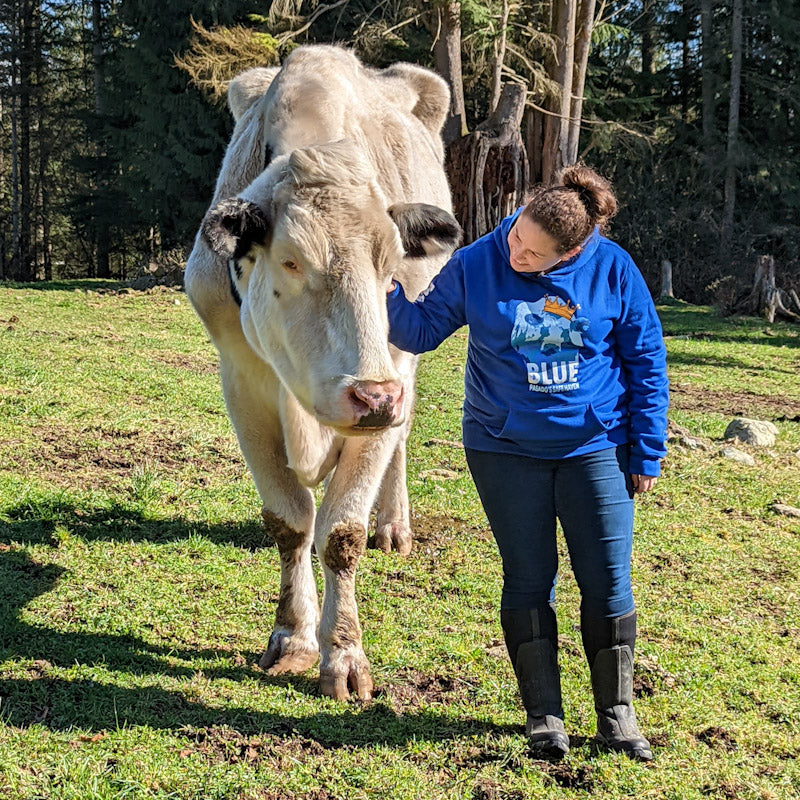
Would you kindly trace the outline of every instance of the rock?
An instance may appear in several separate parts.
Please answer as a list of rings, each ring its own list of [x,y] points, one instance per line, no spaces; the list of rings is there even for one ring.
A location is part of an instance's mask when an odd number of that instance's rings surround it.
[[[736,417],[728,425],[724,434],[724,439],[738,439],[753,446],[768,447],[774,444],[778,429],[772,422],[756,420],[743,417]]]
[[[776,502],[772,504],[772,510],[776,513],[786,516],[800,518],[800,508]]]
[[[734,447],[729,446],[721,448],[720,455],[731,460],[751,466],[755,466],[755,461],[752,456]]]

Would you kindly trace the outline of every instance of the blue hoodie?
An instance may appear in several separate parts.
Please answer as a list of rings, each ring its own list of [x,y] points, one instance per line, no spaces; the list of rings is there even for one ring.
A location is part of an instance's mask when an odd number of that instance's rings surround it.
[[[574,258],[547,274],[517,273],[510,265],[507,238],[519,210],[490,233],[456,252],[414,304],[408,301],[400,284],[388,297],[389,339],[398,348],[414,353],[430,351],[461,326],[470,325],[463,412],[463,442],[467,448],[553,459],[580,455],[626,443],[631,444],[630,472],[658,477],[665,448],[668,396],[665,350],[660,322],[645,282],[628,253],[595,230]]]

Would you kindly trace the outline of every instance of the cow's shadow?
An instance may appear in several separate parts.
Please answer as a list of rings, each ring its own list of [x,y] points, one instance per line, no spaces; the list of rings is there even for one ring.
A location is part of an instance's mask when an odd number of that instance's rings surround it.
[[[396,746],[412,740],[441,740],[487,733],[509,733],[517,729],[427,708],[397,713],[384,701],[304,714],[293,713],[291,706],[279,714],[244,707],[216,709],[159,686],[129,687],[140,676],[173,679],[189,678],[197,673],[197,666],[180,665],[180,660],[208,659],[202,670],[205,679],[226,678],[235,681],[257,678],[266,686],[290,684],[300,695],[317,695],[316,682],[306,677],[269,677],[255,667],[257,653],[241,653],[242,666],[215,666],[220,660],[231,665],[231,650],[186,650],[166,644],[160,646],[133,636],[62,631],[25,621],[22,611],[33,599],[54,589],[66,570],[58,565],[37,563],[28,552],[10,544],[45,544],[54,523],[34,514],[14,515],[13,510],[0,525],[0,662],[5,662],[5,680],[0,672],[0,714],[6,724],[22,728],[37,724],[56,730],[80,729],[99,732],[125,726],[141,726],[178,731],[227,726],[245,735],[262,733],[310,738],[327,747],[377,743]],[[130,532],[107,524],[110,516],[118,522],[120,508],[91,513],[85,529],[88,538],[132,539]],[[102,664],[104,676],[120,671],[119,683],[63,676],[66,669]],[[198,525],[175,521],[172,527],[160,521],[159,541],[173,541],[198,532]],[[203,533],[220,542],[235,542],[237,530],[226,526],[205,526]],[[252,548],[255,532],[245,528],[243,546]],[[145,524],[139,538],[149,538]]]

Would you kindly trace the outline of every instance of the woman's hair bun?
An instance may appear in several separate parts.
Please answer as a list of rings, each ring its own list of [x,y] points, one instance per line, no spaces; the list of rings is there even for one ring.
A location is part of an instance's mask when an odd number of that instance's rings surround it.
[[[592,169],[583,165],[577,164],[564,168],[561,172],[558,179],[558,183],[568,189],[576,191],[579,195],[593,226],[598,225],[602,230],[610,219],[617,213],[618,204],[610,183]]]

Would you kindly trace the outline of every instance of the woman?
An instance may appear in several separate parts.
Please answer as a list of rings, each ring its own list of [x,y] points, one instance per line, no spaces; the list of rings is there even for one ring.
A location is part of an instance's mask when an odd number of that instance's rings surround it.
[[[570,746],[563,722],[554,604],[557,567],[556,518],[561,522],[581,597],[581,634],[590,669],[597,716],[597,738],[602,744],[641,760],[652,760],[650,745],[638,729],[632,699],[636,615],[630,580],[634,493],[647,492],[655,485],[664,454],[668,397],[665,352],[660,323],[645,282],[628,253],[599,233],[618,208],[611,186],[590,168],[576,165],[563,171],[556,186],[536,188],[529,202],[489,234],[457,252],[414,304],[405,299],[402,287],[395,283],[388,296],[391,343],[414,354],[431,350],[462,325],[470,325],[463,416],[463,438],[468,464],[502,557],[504,576],[500,621],[527,715],[526,733],[535,752],[550,757],[562,757]]]

